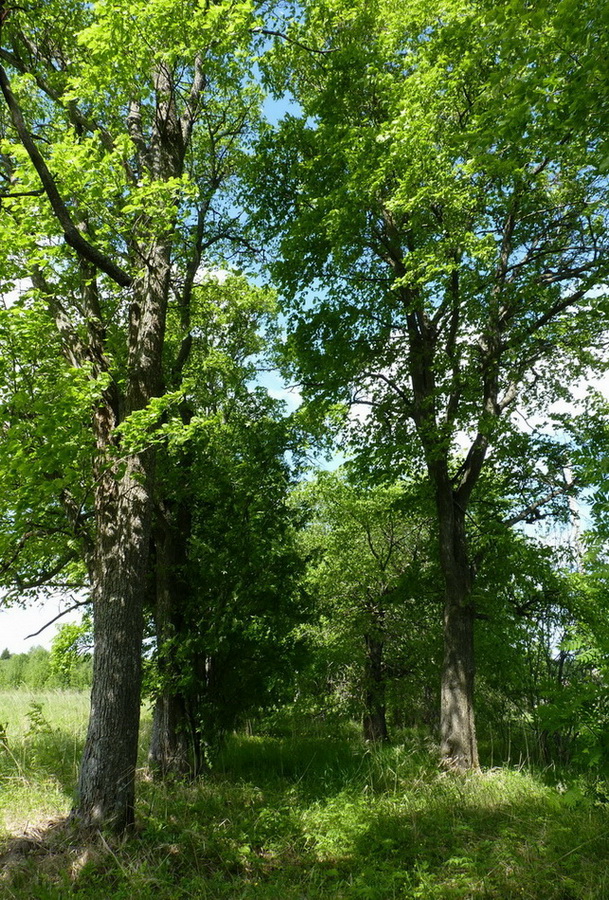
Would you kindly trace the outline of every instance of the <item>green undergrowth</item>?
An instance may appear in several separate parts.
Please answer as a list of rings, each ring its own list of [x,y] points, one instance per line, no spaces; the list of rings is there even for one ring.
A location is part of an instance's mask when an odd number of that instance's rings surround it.
[[[552,787],[540,777],[524,770],[498,768],[464,777],[439,772],[433,754],[416,735],[406,736],[403,743],[376,749],[363,744],[356,735],[339,739],[319,733],[315,736],[261,737],[232,736],[211,775],[193,785],[155,783],[142,771],[138,788],[138,833],[120,843],[100,834],[85,845],[63,828],[51,828],[27,854],[16,852],[7,836],[0,885],[0,897],[60,900],[65,897],[172,900],[182,898],[279,900],[433,898],[528,898],[532,900],[609,900],[609,814],[606,808],[565,783]],[[64,814],[72,787],[49,771],[48,762],[29,760],[23,750],[24,777],[39,785],[39,799],[46,812]],[[10,789],[1,811],[17,822],[19,810],[10,808]],[[8,780],[6,760],[1,771],[4,790]]]

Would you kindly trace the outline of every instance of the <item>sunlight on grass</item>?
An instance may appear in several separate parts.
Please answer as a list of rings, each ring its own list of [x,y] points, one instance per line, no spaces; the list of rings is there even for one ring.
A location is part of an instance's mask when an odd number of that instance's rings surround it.
[[[0,831],[15,833],[67,814],[72,804],[80,759],[86,735],[89,707],[89,692],[71,691],[31,691],[25,690],[0,691]],[[142,743],[142,760],[145,759],[145,744],[148,736],[149,713],[145,711],[143,716]]]
[[[609,900],[609,812],[580,793],[561,792],[526,770],[498,769],[462,777],[439,772],[434,754],[414,733],[401,744],[376,749],[345,733],[340,737],[295,735],[286,738],[231,736],[212,773],[194,784],[162,784],[144,778],[138,786],[138,834],[125,842],[110,844],[107,837],[84,847],[69,836],[50,838],[52,852],[15,859],[5,869],[0,895],[9,897],[96,898],[175,900],[192,897],[214,900],[338,900],[342,898],[424,900]],[[3,791],[0,807],[6,831],[54,818],[68,812],[86,720],[87,697],[52,695],[0,696],[0,718],[9,723],[0,766]],[[150,721],[147,715],[142,742],[144,748]]]
[[[2,740],[0,744],[0,828],[12,832],[25,830],[66,814],[71,806],[79,758],[82,751],[88,711],[88,696],[81,692],[33,692],[24,690],[0,692],[0,724],[2,728]]]

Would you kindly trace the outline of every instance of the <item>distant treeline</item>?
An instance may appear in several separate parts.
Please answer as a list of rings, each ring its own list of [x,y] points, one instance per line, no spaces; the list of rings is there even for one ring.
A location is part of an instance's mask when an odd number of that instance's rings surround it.
[[[49,688],[68,689],[86,689],[91,685],[92,660],[89,654],[75,656],[68,660],[54,652],[39,646],[31,649],[26,653],[11,654],[7,648],[0,655],[0,689],[28,688],[35,689]]]

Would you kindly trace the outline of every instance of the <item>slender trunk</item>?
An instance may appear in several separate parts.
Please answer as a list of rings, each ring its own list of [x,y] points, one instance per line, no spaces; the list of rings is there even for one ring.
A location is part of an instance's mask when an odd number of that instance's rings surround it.
[[[376,742],[388,740],[388,732],[386,718],[386,687],[383,660],[383,640],[377,636],[369,633],[365,635],[366,653],[365,678],[365,707],[363,719],[364,740]]]
[[[444,653],[441,686],[440,731],[442,757],[449,767],[459,770],[475,769],[479,766],[474,714],[474,628],[475,614],[472,596],[472,573],[468,557],[464,511],[456,505],[450,484],[437,486],[436,497],[440,530],[440,561],[445,584],[444,627]]]
[[[194,777],[195,769],[191,744],[188,733],[188,717],[183,696],[179,693],[165,689],[156,699],[153,715],[152,731],[148,759],[151,768],[163,779],[171,776],[182,777]]]
[[[155,565],[156,593],[155,620],[158,664],[161,687],[155,703],[151,740],[148,758],[150,766],[161,776],[193,776],[196,771],[196,754],[192,739],[193,729],[185,687],[184,658],[176,659],[175,636],[186,642],[192,637],[185,623],[188,610],[188,583],[185,574],[187,559],[187,542],[191,527],[191,515],[183,502],[171,517],[168,511],[166,520],[158,523],[155,529]]]

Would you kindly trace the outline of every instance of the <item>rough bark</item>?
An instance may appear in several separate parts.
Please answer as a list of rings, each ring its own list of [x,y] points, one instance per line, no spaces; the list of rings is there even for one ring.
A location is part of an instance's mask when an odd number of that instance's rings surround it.
[[[193,760],[192,745],[188,733],[188,716],[183,696],[177,692],[166,690],[157,697],[154,708],[151,738],[148,761],[153,771],[162,779],[173,776],[190,778],[195,776],[195,766]]]
[[[193,744],[193,732],[187,699],[185,695],[180,661],[175,659],[174,635],[185,633],[184,615],[188,600],[188,583],[185,577],[185,567],[187,563],[187,542],[191,527],[191,516],[186,504],[182,503],[173,511],[165,510],[163,517],[157,520],[154,534],[155,556],[155,623],[157,647],[157,658],[161,683],[160,692],[155,701],[151,739],[148,758],[149,764],[160,777],[173,776],[194,776],[196,772],[196,753]]]
[[[94,664],[89,725],[79,776],[77,803],[72,815],[85,827],[108,827],[121,832],[134,823],[135,782],[140,708],[143,591],[148,573],[147,561],[150,524],[149,479],[152,460],[137,459],[131,461],[125,474],[116,487],[114,499],[106,495],[98,512],[98,545],[96,581],[94,588]]]
[[[388,731],[386,719],[386,685],[383,661],[383,640],[375,634],[365,634],[366,653],[365,672],[365,708],[363,718],[363,733],[365,741],[378,742],[388,740]]]
[[[446,478],[443,486],[437,486],[436,500],[440,530],[440,559],[445,585],[444,628],[444,653],[441,683],[440,732],[442,758],[447,766],[459,770],[475,769],[479,766],[474,713],[474,628],[475,614],[472,596],[473,579],[468,557],[464,513],[457,504],[450,484]]]
[[[116,424],[132,412],[143,408],[161,390],[161,368],[169,269],[170,249],[168,241],[151,246],[148,268],[135,287],[129,336],[129,378],[120,410],[108,403],[99,408],[94,419],[97,446],[96,537],[95,578],[92,591],[94,616],[94,661],[90,719],[80,771],[77,802],[71,816],[85,827],[108,827],[122,832],[134,823],[135,781],[141,695],[141,650],[144,607],[148,586],[155,459],[152,448],[132,453],[122,462],[123,474],[118,476],[111,451],[116,448]]]
[[[131,413],[143,409],[164,390],[162,363],[175,222],[161,222],[143,212],[134,220],[130,213],[122,224],[115,219],[116,249],[107,251],[88,230],[79,197],[64,195],[68,188],[53,170],[53,156],[42,149],[13,92],[6,70],[0,65],[0,90],[15,130],[38,175],[44,193],[67,244],[76,254],[83,277],[77,304],[56,300],[54,289],[46,290],[71,365],[92,365],[92,374],[115,377],[92,416],[96,447],[94,466],[96,533],[91,555],[91,584],[94,613],[94,664],[91,713],[73,818],[87,827],[111,827],[121,832],[134,821],[134,790],[140,706],[142,620],[148,585],[155,461],[152,449],[122,450],[118,428]],[[191,83],[186,89],[188,61],[174,69],[151,49],[151,97],[146,100],[146,116],[141,116],[140,101],[125,94],[120,106],[128,111],[120,132],[129,136],[135,166],[130,159],[123,164],[130,181],[162,182],[181,176],[206,85],[203,49],[190,61]],[[57,85],[63,64],[60,54],[37,47],[35,64],[4,48],[0,48],[2,59],[22,74],[30,74],[48,102],[57,106],[72,124],[76,136],[96,132],[106,150],[114,152],[115,140],[105,125],[90,121],[73,97],[64,97]],[[189,343],[188,301],[202,252],[207,204],[197,225],[181,312],[185,335],[175,371],[185,364]],[[96,274],[103,271],[120,289],[120,315],[106,321],[96,294]],[[177,698],[166,697],[158,714],[168,736],[178,713]],[[106,326],[126,323],[124,347],[108,351]],[[209,185],[213,193],[225,176],[216,176]],[[53,77],[46,81],[44,67]],[[166,760],[174,751],[164,749]]]

